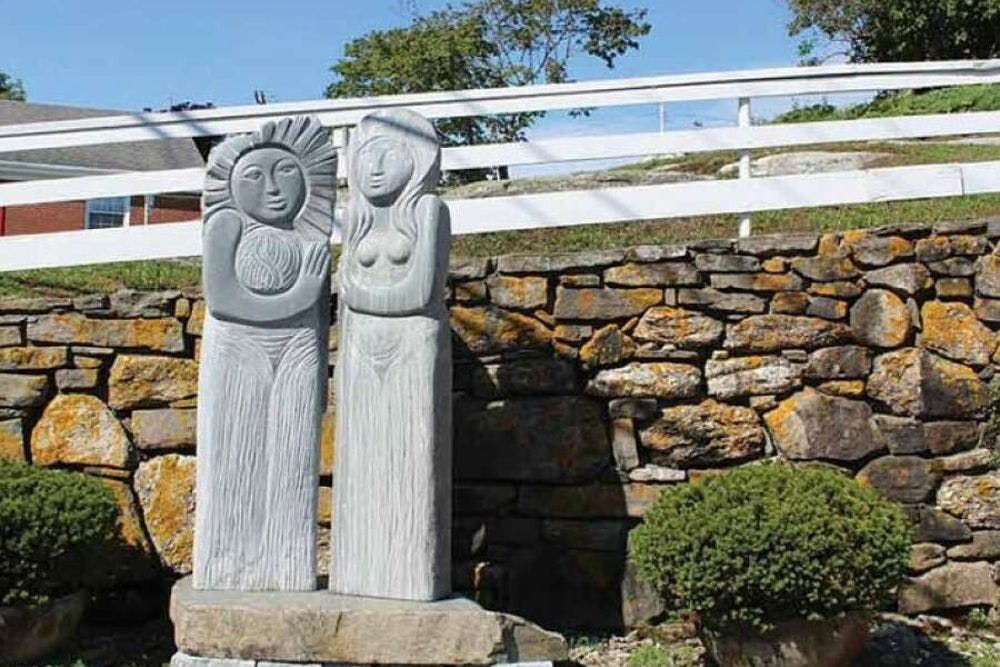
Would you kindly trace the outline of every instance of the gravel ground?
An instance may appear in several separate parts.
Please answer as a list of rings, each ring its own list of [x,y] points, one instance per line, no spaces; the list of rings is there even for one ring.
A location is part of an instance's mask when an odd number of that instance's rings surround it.
[[[1000,627],[983,616],[976,626],[939,617],[923,616],[913,619],[887,614],[878,618],[857,667],[1000,667]],[[684,624],[671,624],[640,629],[623,636],[590,637],[584,636],[571,637],[570,657],[574,664],[589,667],[709,667],[715,663],[707,656],[701,642],[694,637],[694,628]]]

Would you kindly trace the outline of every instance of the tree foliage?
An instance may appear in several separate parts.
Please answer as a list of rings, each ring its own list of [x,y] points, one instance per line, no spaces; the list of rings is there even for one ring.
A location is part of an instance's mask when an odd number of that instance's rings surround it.
[[[22,81],[19,79],[15,79],[0,69],[0,100],[11,100],[24,101],[26,97]]]
[[[813,64],[834,55],[843,55],[853,62],[882,62],[995,58],[1000,56],[1000,0],[787,0],[793,15],[788,27],[790,35],[802,37],[798,50],[804,61]]]
[[[569,80],[570,61],[579,54],[598,58],[613,68],[616,58],[638,47],[638,39],[649,32],[645,9],[626,10],[600,0],[468,0],[425,15],[415,15],[409,26],[372,32],[346,44],[343,58],[330,68],[336,77],[325,92],[330,97],[358,96],[514,86],[538,83],[561,83]],[[436,124],[446,144],[470,144],[523,139],[523,131],[543,114],[537,112],[486,117],[447,119]]]

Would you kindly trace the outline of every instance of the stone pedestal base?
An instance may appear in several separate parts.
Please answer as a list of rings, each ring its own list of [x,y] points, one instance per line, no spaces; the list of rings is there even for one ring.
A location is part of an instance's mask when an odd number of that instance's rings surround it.
[[[299,667],[384,665],[417,666],[489,665],[545,662],[566,659],[566,643],[561,635],[547,631],[516,616],[484,610],[474,602],[459,598],[427,603],[343,596],[324,591],[302,592],[256,592],[200,591],[192,589],[189,577],[174,585],[170,608],[179,653],[172,659],[171,667],[277,667],[288,663]]]

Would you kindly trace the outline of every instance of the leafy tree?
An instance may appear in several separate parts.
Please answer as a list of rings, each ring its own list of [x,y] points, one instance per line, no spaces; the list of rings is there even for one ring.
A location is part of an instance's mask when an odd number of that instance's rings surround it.
[[[4,71],[0,70],[0,100],[10,100],[25,101],[25,91],[22,83],[20,79],[14,79]]]
[[[569,81],[569,63],[577,54],[600,58],[610,69],[618,57],[638,47],[638,39],[649,32],[645,9],[625,10],[601,0],[467,0],[423,16],[415,14],[409,26],[372,32],[346,44],[343,58],[330,68],[336,77],[326,90],[328,97],[341,97],[500,87]],[[445,119],[436,124],[447,145],[523,140],[523,131],[544,114],[524,113],[485,117]]]
[[[853,62],[880,62],[992,58],[1000,57],[1000,0],[787,0],[793,15],[788,27],[790,35],[803,37],[798,48],[804,63],[814,64],[836,55],[843,55]],[[819,53],[821,45],[827,53]]]

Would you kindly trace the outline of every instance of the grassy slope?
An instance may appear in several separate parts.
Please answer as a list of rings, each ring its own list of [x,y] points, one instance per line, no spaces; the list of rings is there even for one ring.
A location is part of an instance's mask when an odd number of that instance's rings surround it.
[[[453,242],[454,255],[481,256],[518,252],[541,252],[605,248],[651,243],[667,243],[734,236],[737,216],[726,215],[484,234],[456,237]],[[765,212],[753,216],[753,233],[817,231],[871,227],[897,223],[926,223],[1000,216],[1000,195],[978,196]],[[0,296],[41,294],[62,295],[110,291],[124,286],[140,289],[196,289],[201,281],[197,263],[166,261],[148,261],[84,267],[0,273]],[[1000,109],[1000,86],[972,86],[917,94],[908,93],[884,97],[867,104],[839,110],[821,105],[794,110],[776,119],[777,123],[925,113]],[[887,153],[877,166],[1000,160],[1000,145],[975,145],[923,142],[838,144],[836,150],[860,150]],[[701,175],[714,175],[721,166],[737,160],[734,152],[717,152],[626,165],[609,171],[622,186],[638,181],[646,171],[665,168]],[[799,149],[834,148],[827,145]]]

